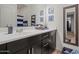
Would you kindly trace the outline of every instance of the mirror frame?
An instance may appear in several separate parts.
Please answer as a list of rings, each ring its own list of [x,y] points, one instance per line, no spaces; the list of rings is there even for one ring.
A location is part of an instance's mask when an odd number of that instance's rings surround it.
[[[78,4],[76,5],[74,5],[66,7],[63,8],[63,32],[64,38],[63,36],[64,41],[63,39],[64,43],[65,43],[73,45],[78,46]],[[75,7],[76,12],[75,10],[76,14],[76,36],[75,40],[76,38],[76,43],[74,44],[75,43],[71,43],[65,42],[65,37],[66,39],[65,32],[65,10],[71,8],[72,8]]]

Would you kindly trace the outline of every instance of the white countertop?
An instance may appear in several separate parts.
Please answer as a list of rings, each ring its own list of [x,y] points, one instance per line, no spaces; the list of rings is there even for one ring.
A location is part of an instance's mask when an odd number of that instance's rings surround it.
[[[14,32],[13,34],[9,34],[5,33],[4,34],[0,34],[0,44],[8,43],[9,42],[19,40],[23,38],[27,38],[33,36],[44,33],[49,32],[57,29],[49,29],[43,30],[31,29],[26,29],[24,30],[22,31],[24,32]]]

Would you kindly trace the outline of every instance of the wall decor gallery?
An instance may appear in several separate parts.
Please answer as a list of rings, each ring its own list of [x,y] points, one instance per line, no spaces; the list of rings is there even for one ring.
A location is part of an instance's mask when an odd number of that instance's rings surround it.
[[[46,8],[42,10],[40,10],[40,17],[39,15],[40,22],[44,22],[44,18],[46,21],[46,18],[49,22],[54,21],[54,8]]]

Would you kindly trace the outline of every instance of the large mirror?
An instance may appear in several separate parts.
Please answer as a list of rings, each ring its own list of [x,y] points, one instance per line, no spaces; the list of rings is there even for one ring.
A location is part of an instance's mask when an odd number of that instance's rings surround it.
[[[74,6],[69,6],[64,8],[64,42],[70,44],[74,45],[78,45],[78,39],[77,32],[78,34],[77,29],[77,12],[78,14],[77,9],[77,5],[72,5]]]

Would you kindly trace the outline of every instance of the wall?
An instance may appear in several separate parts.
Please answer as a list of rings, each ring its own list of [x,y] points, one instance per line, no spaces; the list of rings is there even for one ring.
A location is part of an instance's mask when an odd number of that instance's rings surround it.
[[[12,4],[0,4],[0,26],[3,27],[8,26],[6,25],[11,26],[9,25],[13,26],[16,26],[16,21],[17,17],[16,19],[17,10],[17,6]]]

